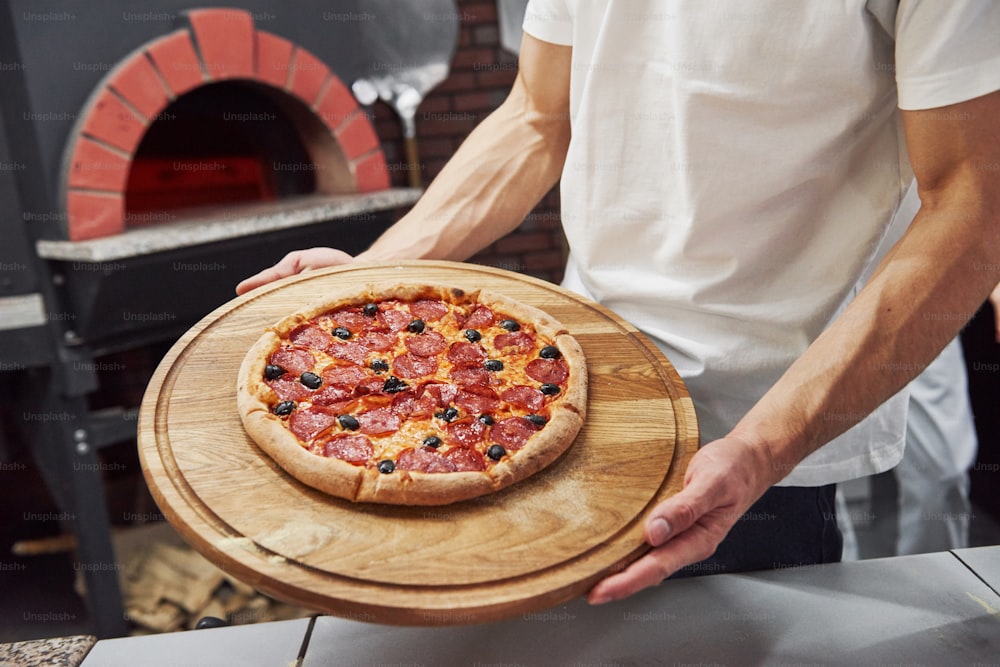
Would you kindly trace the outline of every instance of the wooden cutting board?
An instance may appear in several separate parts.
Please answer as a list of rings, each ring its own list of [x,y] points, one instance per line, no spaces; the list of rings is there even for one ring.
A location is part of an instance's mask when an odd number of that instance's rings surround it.
[[[139,453],[149,489],[167,518],[190,544],[223,569],[269,595],[326,613],[373,622],[415,625],[449,625],[481,622],[550,607],[586,592],[598,580],[646,551],[642,520],[651,507],[680,489],[688,460],[698,446],[694,407],[680,377],[658,349],[629,324],[601,306],[544,281],[500,269],[449,262],[410,261],[397,264],[340,267],[301,274],[237,298],[205,317],[173,346],[156,370],[143,400],[139,422]],[[543,472],[496,494],[443,507],[402,507],[351,503],[308,488],[284,473],[245,434],[235,405],[236,373],[247,350],[268,326],[335,287],[387,281],[449,285],[467,289],[488,288],[540,308],[562,322],[578,340],[587,356],[590,379],[587,422],[569,451]]]

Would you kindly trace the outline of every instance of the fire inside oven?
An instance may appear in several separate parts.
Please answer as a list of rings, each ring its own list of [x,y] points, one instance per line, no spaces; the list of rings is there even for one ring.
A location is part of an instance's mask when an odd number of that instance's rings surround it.
[[[133,159],[125,191],[126,224],[145,219],[141,214],[210,205],[275,199],[280,196],[306,194],[315,190],[314,169],[308,168],[312,163],[293,124],[286,118],[281,108],[268,98],[239,84],[219,83],[195,90],[170,104],[150,126]]]
[[[125,227],[139,226],[158,219],[155,213],[219,205],[272,200],[338,190],[349,177],[342,151],[313,113],[303,103],[273,88],[249,82],[222,82],[205,85],[182,96],[165,108],[150,125],[132,159],[125,191]]]

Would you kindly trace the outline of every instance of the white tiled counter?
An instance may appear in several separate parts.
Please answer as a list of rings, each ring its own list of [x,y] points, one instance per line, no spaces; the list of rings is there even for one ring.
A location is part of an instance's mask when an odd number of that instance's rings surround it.
[[[414,628],[382,626],[330,617],[98,642],[83,663],[85,667],[120,665],[166,666],[299,665],[306,667],[353,665],[761,665],[953,665],[996,664],[1000,658],[1000,597],[994,589],[1000,582],[1000,546],[959,551],[736,575],[720,575],[668,582],[625,601],[592,608],[580,600],[543,612],[483,625],[447,628]],[[981,579],[976,564],[987,572]]]

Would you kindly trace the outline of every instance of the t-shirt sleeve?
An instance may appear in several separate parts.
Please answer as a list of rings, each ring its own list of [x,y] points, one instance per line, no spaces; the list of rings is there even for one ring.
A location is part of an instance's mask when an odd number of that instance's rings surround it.
[[[1000,89],[1000,0],[900,0],[895,26],[896,40],[896,79],[898,91],[899,107],[905,110],[928,109],[962,102]]]
[[[573,39],[573,25],[572,16],[568,6],[568,0],[529,0],[523,24],[523,31],[542,41],[560,45],[572,45]]]

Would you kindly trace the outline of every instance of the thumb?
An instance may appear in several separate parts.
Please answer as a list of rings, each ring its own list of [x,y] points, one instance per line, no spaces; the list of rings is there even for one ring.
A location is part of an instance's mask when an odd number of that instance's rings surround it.
[[[719,487],[699,476],[694,476],[682,490],[655,507],[646,520],[644,534],[647,542],[654,547],[662,545],[676,535],[682,533],[693,525],[703,516],[718,506]]]

